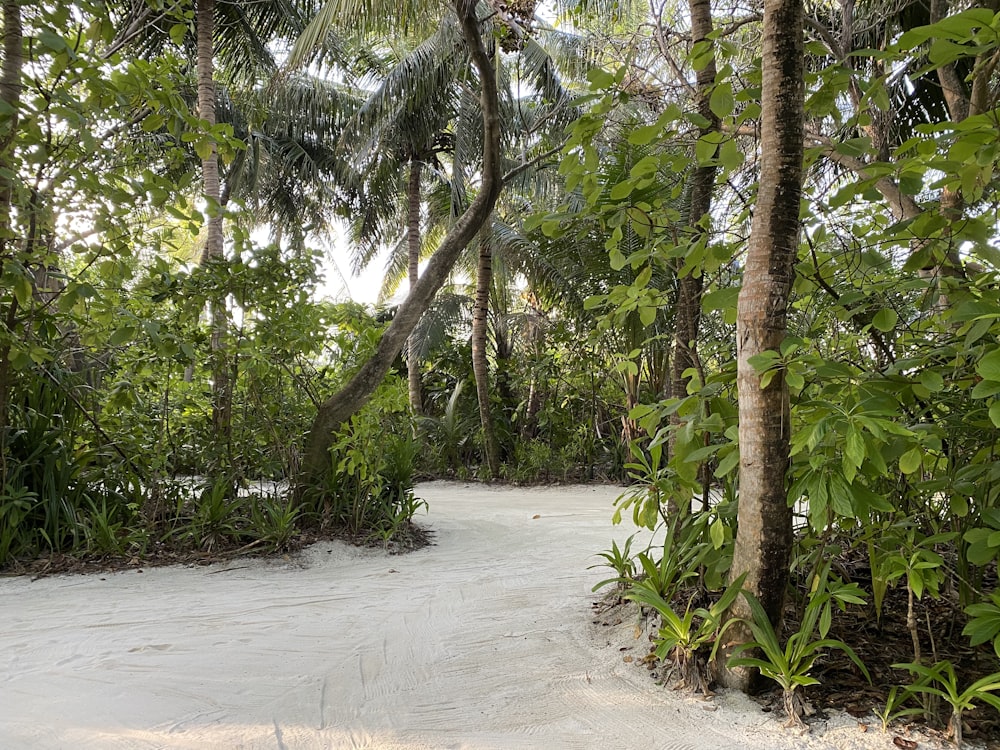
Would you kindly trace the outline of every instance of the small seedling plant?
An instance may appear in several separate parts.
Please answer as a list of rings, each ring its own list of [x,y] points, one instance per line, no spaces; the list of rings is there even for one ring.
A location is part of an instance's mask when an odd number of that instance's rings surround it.
[[[776,682],[783,690],[783,704],[787,719],[786,727],[806,728],[803,718],[806,708],[800,688],[820,683],[810,673],[816,662],[827,649],[837,649],[846,654],[870,682],[871,678],[867,669],[850,646],[840,640],[827,638],[830,606],[834,598],[822,583],[820,589],[813,596],[805,609],[799,629],[789,637],[783,649],[769,618],[758,599],[748,592],[743,591],[753,618],[747,622],[755,640],[738,646],[728,662],[728,667],[748,667],[758,669],[762,675]],[[753,649],[759,650],[759,656],[739,656],[743,653]],[[820,638],[814,640],[814,634],[820,625]],[[857,598],[852,594],[847,594],[852,599]]]
[[[602,567],[608,567],[615,573],[614,577],[604,579],[593,586],[592,591],[595,592],[608,585],[615,584],[618,591],[623,591],[635,580],[635,563],[631,553],[631,547],[634,536],[628,537],[621,548],[614,539],[610,549],[597,554],[598,557],[603,558],[605,562],[591,566],[587,569]]]
[[[959,689],[959,684],[953,665],[947,661],[940,661],[930,667],[916,663],[906,663],[894,664],[893,668],[909,670],[918,678],[907,690],[908,693],[919,693],[938,697],[947,703],[952,709],[948,729],[957,747],[962,747],[962,716],[965,711],[973,710],[977,703],[985,703],[1000,710],[1000,681],[1000,672],[988,675],[974,682],[963,690]]]
[[[656,657],[671,664],[667,680],[675,673],[680,673],[675,687],[710,695],[707,665],[715,656],[720,637],[732,620],[723,623],[724,615],[740,593],[745,574],[725,590],[720,599],[708,608],[693,608],[693,595],[688,601],[683,613],[679,613],[645,580],[629,588],[623,597],[655,610],[660,615],[661,625],[654,639]],[[706,655],[705,651],[711,643],[711,653]]]

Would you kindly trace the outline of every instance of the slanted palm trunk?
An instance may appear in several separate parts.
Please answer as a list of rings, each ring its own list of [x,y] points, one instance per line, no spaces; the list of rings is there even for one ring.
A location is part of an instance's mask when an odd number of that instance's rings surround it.
[[[23,61],[23,36],[20,1],[8,0],[3,3],[3,59],[0,71],[0,98],[9,114],[6,119],[6,129],[0,133],[0,269],[12,258],[14,243],[11,209],[13,197],[14,150],[19,122],[19,115]],[[2,461],[2,444],[9,421],[10,394],[13,386],[13,373],[10,362],[10,352],[18,314],[17,298],[13,294],[7,304],[0,307],[0,324],[3,328],[0,338],[0,461]],[[0,482],[5,478],[0,463]]]
[[[740,455],[738,529],[730,578],[746,573],[745,587],[759,599],[772,623],[780,621],[787,581],[792,538],[791,511],[787,503],[786,476],[790,436],[788,391],[783,373],[779,371],[766,387],[761,388],[761,374],[750,363],[751,358],[765,351],[778,350],[786,334],[787,307],[793,279],[798,242],[803,150],[803,79],[802,0],[764,0],[762,79],[761,168],[757,201],[738,303],[737,332]],[[728,672],[722,676],[728,685],[749,689],[754,677],[744,672]],[[750,638],[745,626],[729,631],[729,641],[746,642]],[[751,612],[742,596],[734,605],[732,614],[748,618]],[[725,660],[728,648],[721,650]]]
[[[477,269],[477,279],[472,324],[471,346],[472,350],[472,367],[476,385],[478,403],[481,422],[488,478],[496,478],[500,471],[499,446],[494,426],[490,405],[490,385],[487,353],[489,300],[492,283],[492,250],[488,232],[484,232],[481,239]]]
[[[418,280],[418,275],[421,244],[420,221],[422,163],[414,157],[410,161],[410,168],[408,186],[408,227],[407,231],[408,251],[408,275],[409,287],[412,291]],[[422,414],[422,392],[420,367],[417,337],[412,333],[408,339],[407,354],[408,392],[411,411],[416,417]]]
[[[231,447],[232,384],[227,359],[226,342],[228,323],[225,294],[219,291],[210,302],[210,322],[211,328],[210,351],[212,378],[212,422],[214,434],[228,452]],[[199,118],[211,127],[216,124],[213,41],[214,37],[214,0],[196,0],[198,107]],[[218,152],[213,142],[210,153],[202,161],[204,195],[209,204],[209,214],[205,243],[200,261],[204,265],[223,260],[224,250]]]
[[[330,469],[330,449],[335,431],[363,406],[384,378],[409,335],[450,273],[457,259],[489,219],[502,186],[500,167],[500,136],[497,87],[493,65],[483,43],[474,3],[469,0],[455,0],[455,8],[480,82],[483,123],[483,155],[481,187],[473,201],[445,237],[381,338],[372,357],[364,363],[346,385],[319,406],[307,442],[298,488],[300,494],[319,481]]]

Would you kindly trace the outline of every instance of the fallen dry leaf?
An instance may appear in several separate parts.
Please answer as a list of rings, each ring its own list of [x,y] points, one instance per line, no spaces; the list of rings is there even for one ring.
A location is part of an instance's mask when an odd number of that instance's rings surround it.
[[[918,743],[914,741],[908,740],[898,736],[893,738],[893,744],[898,747],[904,750],[916,750]]]
[[[541,516],[540,514],[536,514],[531,518],[534,519],[532,520],[541,518]]]

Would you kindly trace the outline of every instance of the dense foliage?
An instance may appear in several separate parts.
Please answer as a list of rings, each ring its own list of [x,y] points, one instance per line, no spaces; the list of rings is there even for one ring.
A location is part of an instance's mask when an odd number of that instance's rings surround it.
[[[729,578],[738,518],[740,460],[735,326],[758,185],[761,78],[756,11],[719,2],[709,9],[715,31],[685,32],[694,7],[573,4],[554,24],[526,9],[499,15],[483,4],[481,31],[499,86],[504,193],[372,398],[332,433],[327,474],[303,477],[303,446],[318,408],[371,358],[400,300],[373,308],[316,298],[337,221],[346,220],[358,266],[387,257],[385,299],[439,247],[481,188],[484,148],[479,80],[454,12],[426,4],[398,39],[372,21],[341,29],[312,3],[214,3],[215,115],[202,118],[196,99],[205,69],[194,6],[149,3],[5,3],[0,96],[0,567],[68,553],[125,558],[289,547],[304,532],[340,533],[386,544],[410,528],[417,477],[499,478],[519,482],[630,478],[616,515],[666,533],[663,550],[604,552],[626,597],[658,613],[657,656],[673,660],[686,685],[707,690],[709,663],[741,591]],[[788,633],[750,596],[753,653],[741,645],[730,665],[752,667],[781,684],[791,720],[798,720],[817,656],[832,647],[869,674],[852,644],[829,635],[838,615],[859,611],[881,623],[892,595],[903,592],[913,660],[876,679],[890,686],[884,721],[915,707],[948,720],[960,741],[963,712],[976,703],[997,704],[1000,617],[995,575],[1000,546],[1000,257],[997,252],[999,15],[984,7],[897,6],[811,6],[806,25],[806,176],[786,337],[780,347],[752,358],[761,388],[788,387],[788,502],[795,515],[795,545],[782,581],[797,586]],[[976,653],[978,683],[940,658],[925,615],[938,600],[954,604],[953,628]],[[208,224],[218,218],[225,229],[222,255],[204,252]],[[210,160],[218,158],[222,189],[215,198],[201,182]],[[693,185],[708,177],[709,211]]]

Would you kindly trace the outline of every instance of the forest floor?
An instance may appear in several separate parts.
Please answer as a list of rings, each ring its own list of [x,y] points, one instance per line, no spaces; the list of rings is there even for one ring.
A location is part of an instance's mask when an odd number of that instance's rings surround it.
[[[0,683],[0,748],[380,748],[384,750],[432,748],[666,748],[670,750],[870,750],[895,747],[946,748],[940,732],[914,724],[883,732],[871,711],[881,698],[831,656],[816,672],[826,685],[809,696],[817,709],[808,734],[786,730],[780,708],[726,690],[708,701],[660,686],[641,662],[649,633],[633,604],[606,608],[590,590],[603,571],[588,569],[614,537],[621,544],[633,529],[610,526],[611,505],[621,488],[600,486],[513,488],[434,482],[416,488],[431,507],[419,523],[434,534],[429,545],[403,556],[335,541],[318,542],[296,553],[276,557],[200,560],[160,567],[146,563],[82,574],[0,577]],[[833,627],[865,632],[861,656],[873,667],[878,658],[907,662],[909,638],[841,617]],[[972,722],[970,739],[997,748],[996,724]]]

